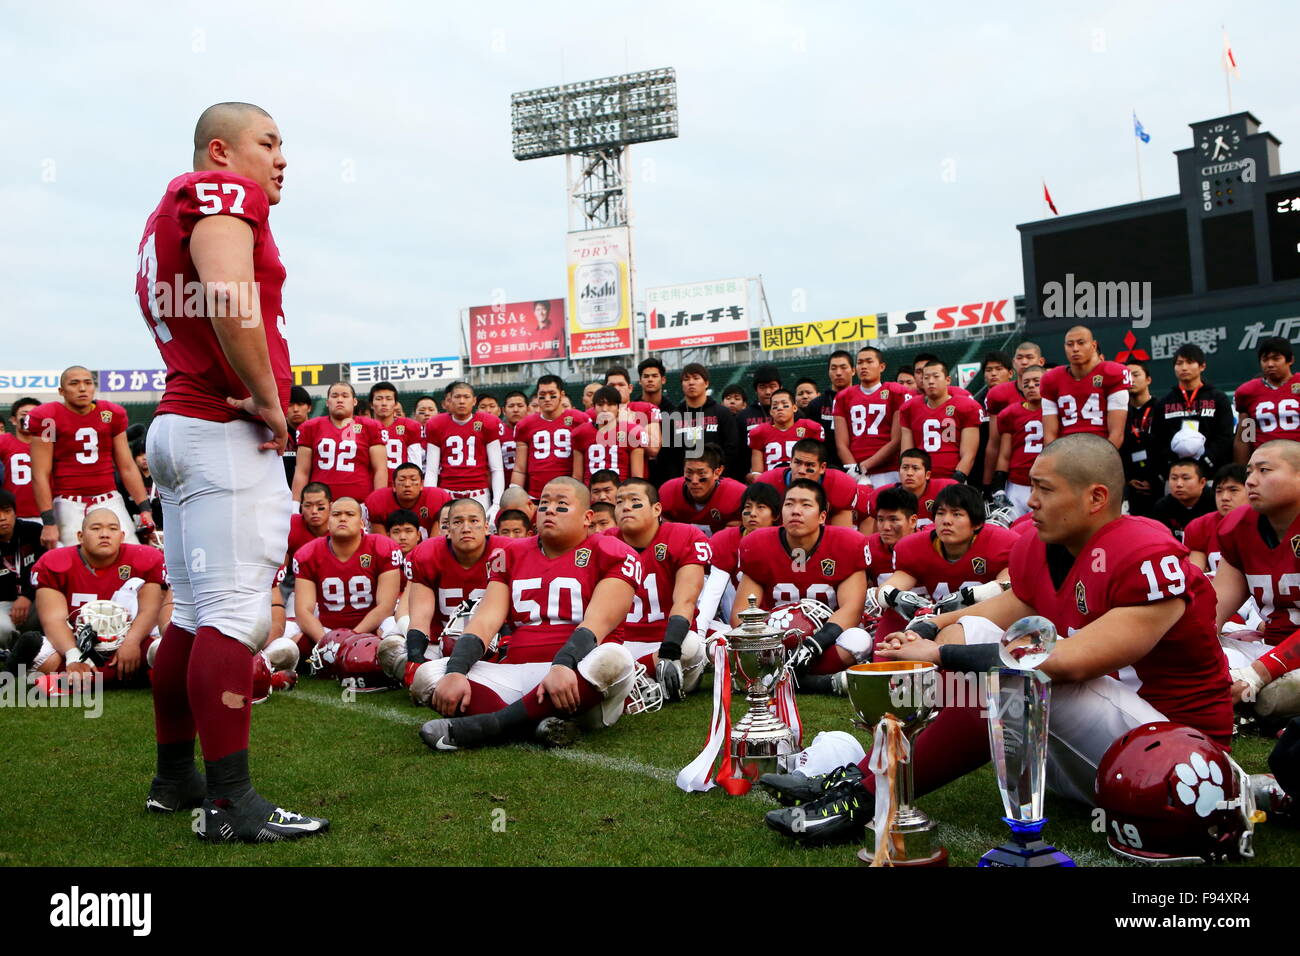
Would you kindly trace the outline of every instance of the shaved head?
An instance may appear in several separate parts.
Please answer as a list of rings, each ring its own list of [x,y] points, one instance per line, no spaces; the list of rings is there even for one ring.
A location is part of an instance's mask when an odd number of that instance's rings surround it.
[[[93,521],[102,520],[110,520],[120,527],[120,521],[116,513],[109,509],[105,508],[93,508],[85,513],[82,524],[83,532]]]
[[[196,168],[200,167],[207,153],[209,143],[216,138],[228,143],[233,143],[252,120],[258,117],[271,118],[269,113],[254,104],[238,102],[223,102],[208,107],[201,115],[196,125],[194,135],[194,164]]]
[[[532,502],[525,489],[517,485],[511,485],[504,490],[500,501],[501,511],[514,509],[527,511],[531,508]]]
[[[559,485],[569,489],[573,492],[581,508],[585,510],[590,508],[591,501],[589,488],[578,480],[568,476],[561,476],[548,481],[546,487]]]
[[[1264,443],[1255,450],[1256,455],[1262,454],[1273,459],[1281,458],[1294,470],[1300,471],[1300,442],[1286,439],[1275,439]]]
[[[1055,440],[1043,450],[1040,457],[1051,458],[1054,470],[1075,490],[1081,490],[1091,485],[1100,484],[1107,488],[1113,510],[1117,513],[1122,503],[1125,483],[1123,465],[1119,452],[1108,440],[1092,434],[1076,433]]]
[[[1068,339],[1077,335],[1083,336],[1086,340],[1090,341],[1095,340],[1092,330],[1085,326],[1079,325],[1070,328],[1067,332],[1066,337]]]
[[[70,366],[63,371],[60,376],[60,384],[66,384],[68,377],[73,373],[84,373],[91,376],[90,370],[82,366]]]

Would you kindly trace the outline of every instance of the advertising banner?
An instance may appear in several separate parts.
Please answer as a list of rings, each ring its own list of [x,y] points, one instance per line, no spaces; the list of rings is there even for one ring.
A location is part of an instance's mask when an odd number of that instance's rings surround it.
[[[382,381],[390,382],[400,388],[403,382],[420,383],[455,380],[463,377],[462,360],[457,356],[434,358],[410,358],[376,361],[351,362],[349,368],[351,384],[358,386],[369,386]]]
[[[630,278],[630,238],[627,226],[571,233],[566,238],[568,289],[567,321],[570,357],[574,359],[627,354],[632,350],[632,320]]]
[[[877,315],[865,315],[850,318],[821,320],[778,326],[765,327],[760,330],[761,348],[766,351],[794,348],[848,344],[877,338]]]
[[[293,385],[305,386],[331,385],[337,382],[348,380],[345,363],[325,363],[306,365],[292,365]]]
[[[562,297],[473,307],[469,308],[468,343],[470,367],[533,362],[563,358],[565,354],[565,302]]]
[[[916,311],[897,311],[887,313],[887,334],[891,337],[902,337],[962,328],[978,328],[982,331],[991,326],[1005,325],[1009,327],[1015,323],[1015,306],[1013,296],[1005,299],[939,307]]]
[[[100,391],[119,393],[163,391],[166,385],[166,369],[148,369],[146,370],[100,370],[97,374],[97,386]]]
[[[654,351],[716,345],[749,341],[748,283],[744,277],[651,288],[645,292],[647,350]]]
[[[61,370],[0,370],[0,391],[37,390],[58,390]]]

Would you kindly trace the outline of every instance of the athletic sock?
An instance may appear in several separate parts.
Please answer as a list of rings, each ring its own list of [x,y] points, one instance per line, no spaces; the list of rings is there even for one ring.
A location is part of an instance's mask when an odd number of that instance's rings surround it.
[[[195,635],[173,623],[167,628],[158,648],[151,674],[156,741],[159,745],[159,775],[166,777],[163,768],[163,747],[174,744],[187,746],[191,766],[193,758],[193,745],[196,734],[195,724],[189,701],[187,676]]]
[[[196,633],[187,674],[189,700],[205,761],[212,763],[248,748],[251,717],[252,671],[252,654],[245,645],[211,627],[200,627]]]

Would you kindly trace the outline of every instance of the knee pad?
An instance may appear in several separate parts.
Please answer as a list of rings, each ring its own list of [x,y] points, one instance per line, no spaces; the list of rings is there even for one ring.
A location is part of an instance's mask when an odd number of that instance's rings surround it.
[[[264,652],[274,671],[293,670],[298,666],[300,654],[296,641],[286,636],[283,636],[269,643]]]
[[[824,731],[818,733],[806,749],[786,758],[786,772],[800,772],[808,776],[822,775],[844,765],[859,763],[867,754],[857,739],[851,734],[841,731]]]
[[[55,649],[50,641],[46,637],[42,636],[41,645],[34,658],[29,666],[29,670],[34,671],[40,668],[51,656],[55,654]]]
[[[447,659],[440,659],[435,661],[427,661],[419,666],[413,674],[409,690],[412,701],[421,706],[430,706],[437,683],[446,672]]]
[[[636,666],[630,654],[622,644],[606,643],[598,646],[579,662],[577,670],[579,675],[590,683],[602,694],[603,700],[599,709],[602,723],[611,727],[622,713],[625,700],[636,678]]]
[[[148,668],[153,669],[158,650],[161,643],[161,639],[152,642],[146,652],[146,663]]]
[[[395,617],[390,616],[382,621],[378,630],[378,635],[381,639],[391,636],[400,635],[404,635],[404,630],[400,629],[397,621]]]
[[[858,663],[869,659],[872,648],[870,636],[862,627],[852,627],[843,631],[836,640],[835,645],[849,652]]]
[[[703,674],[707,659],[705,651],[705,642],[696,631],[689,631],[682,642],[680,663],[682,670],[684,691],[689,694],[697,687]]]

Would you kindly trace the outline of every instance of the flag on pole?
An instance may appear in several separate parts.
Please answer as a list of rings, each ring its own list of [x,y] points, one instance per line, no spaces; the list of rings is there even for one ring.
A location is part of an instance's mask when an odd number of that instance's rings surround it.
[[[1150,139],[1150,135],[1146,132],[1134,110],[1133,115],[1133,119],[1135,136],[1144,143],[1149,143]]]
[[[1054,215],[1059,215],[1044,179],[1043,184],[1043,198]]]
[[[1225,71],[1230,71],[1236,78],[1240,79],[1240,75],[1237,62],[1233,53],[1225,27],[1223,31],[1223,64]]]

